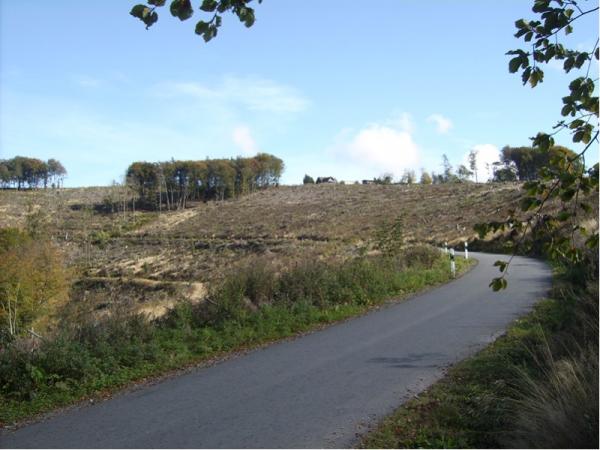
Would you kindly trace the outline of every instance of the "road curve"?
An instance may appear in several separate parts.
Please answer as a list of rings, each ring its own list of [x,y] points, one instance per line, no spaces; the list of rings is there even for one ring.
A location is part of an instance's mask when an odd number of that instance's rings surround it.
[[[495,294],[487,285],[499,273],[493,262],[503,256],[472,253],[479,261],[478,266],[460,279],[408,300],[294,340],[281,343],[135,391],[122,394],[110,400],[93,405],[69,410],[46,421],[30,425],[13,432],[3,431],[0,435],[0,447],[17,448],[278,448],[294,448],[349,447],[356,441],[356,437],[407,399],[441,377],[445,367],[474,353],[499,336],[514,319],[527,312],[536,301],[547,293],[551,284],[551,271],[543,262],[516,256],[509,270],[507,290]]]

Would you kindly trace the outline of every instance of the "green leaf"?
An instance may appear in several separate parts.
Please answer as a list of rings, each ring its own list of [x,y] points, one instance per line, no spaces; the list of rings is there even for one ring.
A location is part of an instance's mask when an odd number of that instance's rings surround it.
[[[562,210],[564,211],[559,212],[558,216],[557,214],[557,219],[562,222],[563,222],[569,219],[572,215],[569,211]]]
[[[147,29],[155,23],[158,19],[158,15],[156,12],[152,11],[145,15],[143,19],[143,21],[146,25],[146,29]]]
[[[499,267],[499,271],[501,272],[505,272],[507,267],[508,267],[508,262],[499,260],[494,263],[494,264],[495,267]]]
[[[528,80],[529,82],[529,76],[530,78],[532,68],[531,67],[527,67],[523,72],[522,75],[522,79],[523,85],[527,84]]]
[[[515,27],[521,29],[525,28],[528,29],[528,24],[526,20],[524,19],[520,19],[515,22]]]
[[[562,201],[566,202],[572,199],[576,192],[576,189],[570,188],[572,189],[567,189],[565,190],[560,193],[560,197]]]
[[[199,21],[196,25],[195,29],[195,33],[199,35],[201,35],[205,33],[209,28],[210,24],[206,22],[202,21]]]
[[[489,285],[493,290],[495,292],[499,291],[503,289],[506,289],[507,285],[507,281],[503,278],[502,277],[498,278],[494,278],[490,284]]]
[[[575,61],[573,57],[569,57],[567,58],[566,58],[564,63],[563,65],[563,69],[568,73],[573,67]]]
[[[137,4],[131,9],[130,14],[131,15],[142,20],[144,16],[145,12],[151,10],[145,5],[141,4]]]
[[[247,8],[247,11],[243,21],[245,26],[248,28],[252,26],[255,22],[255,17],[254,12],[251,8]]]
[[[218,2],[215,0],[203,0],[202,5],[201,3],[200,9],[206,12],[214,12],[218,6]]]
[[[517,56],[518,57],[512,58],[509,62],[509,71],[510,73],[514,73],[518,71],[521,65],[521,57]]]
[[[193,9],[190,0],[172,0],[170,7],[170,11],[173,16],[178,18],[182,21],[189,19],[193,14]]]
[[[525,197],[520,201],[520,206],[522,211],[527,211],[535,208],[541,204],[540,200],[534,197]]]
[[[597,252],[599,241],[599,237],[598,233],[595,233],[587,239],[585,243],[586,246],[591,249],[595,249]]]
[[[544,74],[542,70],[537,67],[533,68],[532,67],[531,73],[528,80],[532,88],[536,87],[538,83],[543,82],[543,78]]]

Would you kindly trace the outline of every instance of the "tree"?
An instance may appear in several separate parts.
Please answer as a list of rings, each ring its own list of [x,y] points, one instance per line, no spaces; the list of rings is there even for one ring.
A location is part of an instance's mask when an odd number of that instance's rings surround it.
[[[443,181],[445,182],[449,182],[454,180],[455,176],[454,176],[452,167],[446,154],[442,154],[443,177]]]
[[[243,24],[247,27],[251,27],[255,21],[254,9],[248,6],[253,0],[201,0],[199,9],[206,13],[213,13],[209,20],[201,20],[196,23],[195,30],[196,34],[202,36],[206,43],[217,35],[218,30],[222,23],[222,14],[229,11],[236,15]],[[158,21],[158,17],[157,8],[165,6],[167,0],[147,0],[145,4],[137,4],[131,9],[130,14],[139,19],[145,24],[147,29]],[[182,21],[187,20],[193,16],[194,11],[191,0],[171,0],[169,9],[172,16],[176,17]],[[260,4],[263,0],[255,0]]]
[[[422,171],[420,181],[421,184],[427,185],[432,184],[433,180],[432,181],[432,177],[427,171],[423,170]]]
[[[386,172],[381,175],[373,180],[375,184],[379,184],[388,185],[392,184],[393,178],[393,174],[388,172]]]
[[[314,184],[315,182],[313,178],[307,174],[306,173],[303,179],[303,184]]]
[[[66,171],[60,162],[54,159],[50,159],[47,163],[39,159],[19,156],[6,160],[0,160],[0,184],[4,187],[16,186],[19,190],[26,186],[31,189],[40,187],[42,185],[46,188],[49,180],[56,176],[60,180],[65,176]]]
[[[47,161],[48,170],[48,174],[53,183],[56,187],[60,187],[67,172],[63,165],[59,161],[52,158]]]
[[[574,30],[572,23],[599,10],[598,5],[585,10],[574,0],[534,0],[532,10],[538,17],[534,20],[519,19],[515,22],[516,32],[515,37],[525,40],[527,49],[510,50],[507,54],[511,56],[508,67],[510,73],[521,72],[522,82],[534,88],[544,80],[543,63],[560,62],[565,73],[580,69],[584,72],[582,76],[576,76],[568,85],[569,94],[562,98],[563,106],[560,113],[563,118],[555,125],[552,133],[539,132],[531,141],[535,150],[546,154],[551,165],[539,170],[539,178],[523,184],[527,195],[522,199],[521,209],[529,214],[525,223],[512,215],[506,221],[476,225],[481,237],[488,232],[511,228],[513,234],[521,234],[515,245],[521,244],[528,230],[542,230],[547,238],[546,252],[553,259],[567,263],[571,268],[595,263],[585,260],[582,248],[576,244],[581,238],[597,257],[598,250],[598,230],[587,230],[578,220],[581,215],[592,210],[587,196],[592,193],[598,194],[598,163],[588,169],[585,165],[585,154],[598,140],[598,97],[595,93],[596,81],[590,73],[594,59],[599,60],[598,38],[588,51],[569,49],[559,42],[559,33],[571,34]],[[551,154],[555,143],[554,136],[562,132],[570,132],[572,143],[584,147],[573,155],[562,152]],[[496,263],[502,275],[492,280],[491,286],[496,290],[507,287],[505,276],[510,261],[500,261]],[[557,201],[560,206],[557,212],[549,212],[546,207],[550,201]]]
[[[0,160],[0,183],[4,188],[4,186],[8,186],[11,180],[11,175],[7,162],[4,160]]]
[[[464,164],[462,164],[458,167],[457,172],[457,176],[460,181],[467,181],[473,174],[473,172],[468,169]]]
[[[504,166],[515,170],[518,181],[530,181],[539,179],[544,170],[554,165],[554,161],[564,158],[568,158],[573,161],[572,166],[568,169],[572,172],[576,172],[581,170],[581,162],[573,151],[565,147],[559,146],[553,146],[547,150],[543,150],[538,147],[515,147],[505,146],[501,152],[501,161]]]
[[[504,165],[499,162],[493,163],[493,182],[510,182],[517,181],[517,177],[516,170],[513,165]]]
[[[48,320],[49,313],[68,299],[69,281],[68,273],[64,266],[59,253],[46,236],[39,236],[34,237],[25,232],[14,228],[5,228],[0,230],[0,328],[6,327],[9,335],[14,336],[21,334],[29,327],[34,325],[38,326],[43,325],[43,320]]]
[[[432,173],[433,183],[437,184],[461,181],[460,178],[454,173],[453,168],[446,154],[442,154],[442,161],[443,173],[438,175]]]
[[[406,169],[403,173],[402,178],[401,176],[400,182],[404,184],[412,184],[416,182],[416,176],[414,171],[409,169]]]
[[[469,158],[469,167],[475,177],[475,182],[477,183],[478,181],[477,168],[477,159],[478,151],[474,149],[472,149],[469,153],[468,160]]]

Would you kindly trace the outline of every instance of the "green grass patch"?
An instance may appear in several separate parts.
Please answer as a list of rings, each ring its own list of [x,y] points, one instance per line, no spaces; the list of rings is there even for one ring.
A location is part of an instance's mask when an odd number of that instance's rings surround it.
[[[63,324],[61,333],[35,348],[28,347],[27,341],[15,341],[0,349],[0,422],[6,425],[90,397],[101,397],[133,382],[167,373],[172,370],[225,355],[231,352],[252,348],[361,314],[391,299],[403,298],[431,286],[450,281],[448,258],[440,256],[438,249],[408,249],[400,258],[361,258],[340,264],[308,261],[281,273],[267,263],[257,263],[231,274],[209,294],[208,300],[198,305],[181,304],[161,319],[150,322],[139,316],[113,317],[103,322],[73,325]],[[459,273],[466,271],[474,262],[458,258],[457,263]]]

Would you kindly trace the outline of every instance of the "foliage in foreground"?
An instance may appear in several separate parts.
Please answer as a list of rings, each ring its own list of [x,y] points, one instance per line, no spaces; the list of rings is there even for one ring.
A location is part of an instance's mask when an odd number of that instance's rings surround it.
[[[64,266],[60,253],[46,237],[36,232],[37,225],[28,231],[11,228],[0,229],[0,346],[6,340],[25,333],[34,326],[39,330],[44,329],[52,318],[53,311],[59,306],[67,301],[69,289],[69,274]],[[36,225],[31,219],[27,225]]]
[[[113,317],[106,321],[69,327],[65,324],[60,334],[37,345],[30,340],[19,340],[0,351],[0,422],[8,423],[54,407],[146,377],[235,350],[252,347],[358,314],[392,297],[402,296],[449,280],[448,260],[435,249],[428,247],[414,247],[403,250],[402,254],[393,258],[360,258],[336,265],[323,262],[307,261],[281,273],[267,263],[255,263],[228,276],[209,296],[207,302],[194,306],[183,303],[157,322],[149,322],[138,316]],[[468,264],[460,259],[459,268],[465,268]]]
[[[445,378],[415,399],[410,401],[385,420],[378,429],[366,436],[361,446],[367,448],[570,448],[598,448],[598,296],[597,282],[586,291],[570,292],[540,303],[532,313],[516,322],[504,336],[475,356],[454,366]]]

